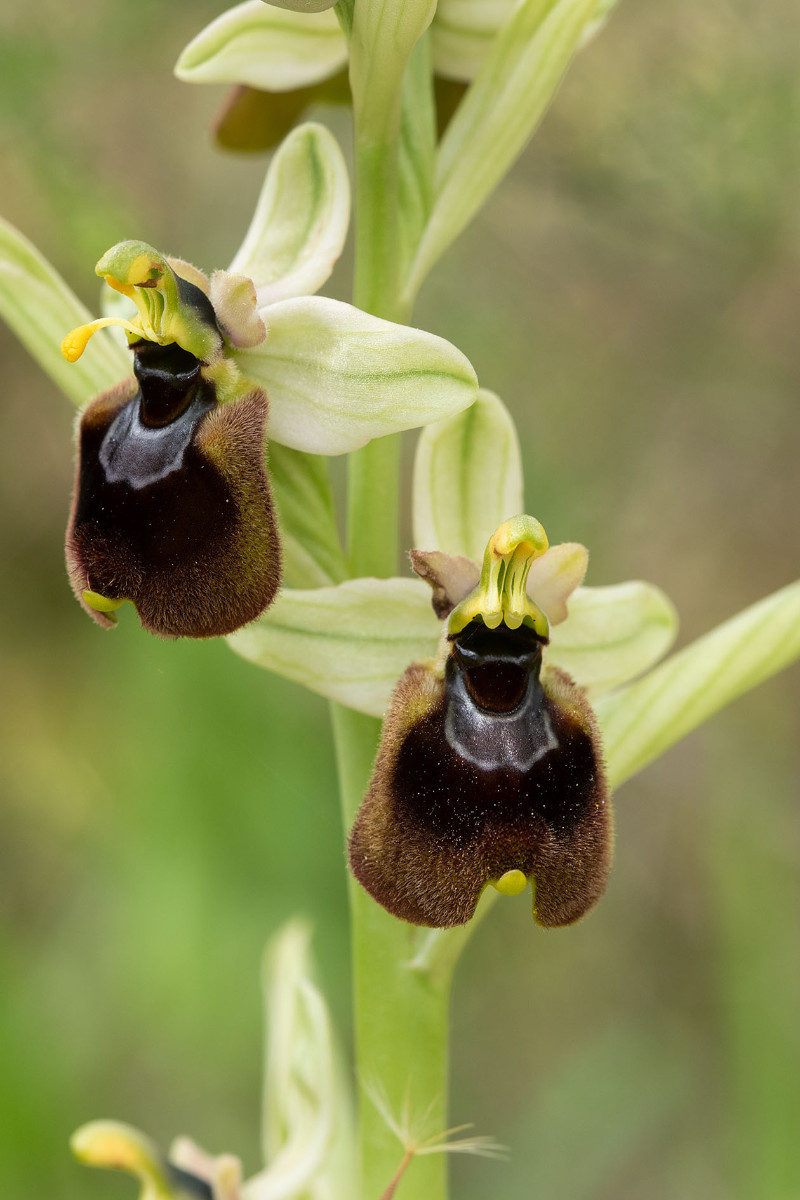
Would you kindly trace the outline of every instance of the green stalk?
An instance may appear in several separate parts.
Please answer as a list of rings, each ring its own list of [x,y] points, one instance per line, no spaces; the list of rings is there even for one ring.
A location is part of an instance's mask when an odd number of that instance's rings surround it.
[[[421,932],[389,915],[352,880],[350,888],[356,1061],[360,1090],[361,1200],[380,1200],[391,1186],[408,1150],[375,1104],[373,1097],[411,1137],[422,1139],[445,1131],[450,969],[432,972],[413,964]],[[396,55],[385,59],[392,71],[374,69],[381,60],[381,28],[362,11],[355,14],[351,71],[354,94],[356,181],[356,227],[354,304],[388,320],[407,321],[410,310],[398,299],[401,273],[400,203],[401,93],[404,69],[397,69]],[[399,436],[376,440],[350,456],[348,466],[348,553],[353,575],[391,576],[397,570]],[[349,830],[367,787],[380,736],[380,722],[334,704],[332,714],[345,831]],[[412,1159],[396,1190],[421,1200],[447,1200],[446,1155],[436,1154]],[[410,105],[430,105],[430,71],[416,99],[406,93],[406,120]]]
[[[400,1126],[409,1118],[410,1132],[421,1140],[446,1130],[446,1082],[448,1057],[450,970],[431,974],[412,965],[420,935],[424,933],[390,916],[351,878],[350,887],[357,1071],[361,1088],[359,1132],[361,1147],[361,1200],[380,1200],[392,1181],[404,1155],[404,1147],[376,1107],[372,1094],[384,1102]],[[338,705],[331,705],[345,825],[349,829],[368,782],[380,730],[380,722]],[[420,1200],[447,1200],[446,1154],[436,1154],[413,1159],[397,1191]]]

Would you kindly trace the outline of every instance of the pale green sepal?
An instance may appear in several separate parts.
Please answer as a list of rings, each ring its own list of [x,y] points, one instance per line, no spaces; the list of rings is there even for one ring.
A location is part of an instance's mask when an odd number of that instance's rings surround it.
[[[351,1098],[343,1080],[326,1002],[313,980],[309,947],[310,931],[304,922],[296,920],[289,922],[273,939],[264,958],[263,979],[267,1037],[263,1107],[262,1142],[267,1168],[243,1184],[241,1200],[344,1200],[351,1197],[356,1170],[352,1129]],[[344,1178],[349,1182],[349,1192],[341,1186]]]
[[[360,712],[375,716],[383,716],[397,680],[411,662],[436,656],[442,626],[432,611],[429,588],[421,581],[397,578],[381,579],[366,578],[347,581],[338,586],[299,591],[284,589],[267,612],[259,620],[228,637],[231,647],[245,658]]]
[[[443,77],[467,83],[473,80],[484,61],[499,30],[514,8],[517,0],[439,0],[435,19],[432,26],[434,69]],[[582,49],[597,35],[606,23],[618,0],[600,0],[594,17],[586,26],[580,38],[578,48]]]
[[[317,13],[334,7],[336,0],[272,0],[271,6],[306,14]]]
[[[754,604],[672,656],[643,679],[600,699],[595,706],[601,725],[611,784],[618,786],[723,707],[800,657],[800,580]]]
[[[498,31],[515,6],[516,0],[439,0],[436,16],[432,28],[434,65],[436,72],[446,78],[467,82],[474,79],[484,60]]]
[[[490,391],[480,389],[473,405],[455,416],[428,426],[421,432],[416,453],[413,481],[413,513],[414,545],[423,550],[437,550],[481,562],[488,540],[501,523],[514,514],[524,511],[522,466],[518,438],[512,418],[500,399]]]
[[[134,1175],[141,1183],[140,1200],[170,1200],[182,1194],[172,1179],[166,1159],[152,1140],[133,1127],[119,1122],[107,1121],[95,1121],[81,1127],[71,1138],[70,1145],[75,1157],[85,1165],[122,1171]]]
[[[98,335],[78,364],[70,365],[61,355],[60,344],[66,333],[77,325],[91,321],[92,315],[53,268],[27,239],[8,223],[0,219],[0,313],[33,356],[59,388],[76,404],[81,406],[98,393],[106,390],[132,373],[132,357],[105,332]]]
[[[326,460],[320,456],[307,454],[272,442],[269,449],[269,470],[280,523],[285,584],[295,588],[320,587],[341,582],[347,573],[334,513],[332,495]]]
[[[284,140],[272,159],[250,228],[229,269],[249,277],[255,284],[259,306],[292,297],[313,294],[326,282],[342,250],[347,234],[350,209],[350,192],[348,172],[336,139],[323,125],[307,123],[293,130]]]
[[[567,672],[575,681],[595,696],[625,683],[653,666],[670,649],[677,632],[677,614],[671,602],[659,588],[644,582],[632,581],[612,586],[579,588],[570,597],[568,619],[551,630],[551,640],[546,652],[546,662]]]
[[[478,389],[474,370],[464,355],[444,339],[423,331],[382,320],[345,303],[321,297],[306,297],[278,302],[260,310],[267,327],[266,342],[254,349],[233,354],[243,372],[265,388],[271,404],[269,438],[288,446],[313,453],[333,455],[355,450],[374,438],[432,422],[470,405]]]
[[[446,131],[439,148],[433,209],[405,290],[406,299],[412,299],[432,265],[469,222],[517,158],[534,131],[553,97],[587,24],[593,19],[599,0],[522,0],[500,31],[474,81]]]
[[[290,91],[324,80],[342,68],[347,60],[347,45],[333,11],[297,11],[264,3],[260,0],[246,0],[218,17],[197,35],[183,51],[175,67],[175,76],[184,81],[194,83],[237,83],[273,92]]]

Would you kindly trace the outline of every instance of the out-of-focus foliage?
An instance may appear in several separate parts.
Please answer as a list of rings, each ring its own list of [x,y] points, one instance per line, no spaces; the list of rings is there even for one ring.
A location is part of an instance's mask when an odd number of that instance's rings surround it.
[[[312,917],[322,977],[341,1025],[348,1009],[343,861],[325,703],[239,660],[225,645],[153,642],[126,620],[110,635],[88,626],[69,594],[60,557],[70,476],[70,409],[2,328],[0,680],[0,1178],[14,1200],[126,1198],[130,1182],[83,1172],[66,1152],[69,1131],[102,1112],[145,1126],[164,1144],[186,1129],[212,1150],[232,1149],[256,1167],[260,1077],[259,959],[263,941],[296,909]],[[529,504],[554,538],[590,546],[590,585],[638,576],[656,581],[678,602],[686,640],[797,575],[797,305],[800,82],[795,71],[800,15],[793,0],[642,1],[619,6],[605,31],[574,67],[532,149],[425,285],[415,319],[461,347],[519,421]],[[620,792],[617,801],[617,860],[606,901],[583,925],[551,934],[532,930],[526,900],[498,903],[458,971],[452,1120],[470,1121],[516,1149],[510,1163],[455,1163],[456,1197],[585,1200],[644,1194],[651,1200],[768,1200],[800,1191],[798,1045],[800,852],[796,815],[798,675],[796,669],[740,702]],[[136,236],[209,265],[228,260],[239,243],[263,178],[264,162],[217,155],[205,130],[223,92],[185,87],[170,77],[176,53],[223,6],[209,0],[110,5],[101,0],[9,2],[0,10],[0,210],[40,246],[94,310],[90,267],[109,243]],[[333,293],[347,299],[347,263],[335,275]]]

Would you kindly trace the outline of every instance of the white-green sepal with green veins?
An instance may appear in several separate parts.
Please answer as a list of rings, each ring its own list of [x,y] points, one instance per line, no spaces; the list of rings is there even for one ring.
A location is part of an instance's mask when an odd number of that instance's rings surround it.
[[[427,426],[420,435],[415,458],[413,482],[413,513],[414,545],[422,550],[442,550],[453,556],[463,556],[480,563],[488,538],[509,516],[524,511],[522,466],[517,433],[512,419],[502,402],[494,393],[480,388],[474,404],[455,416]]]
[[[436,17],[432,27],[434,65],[437,73],[446,78],[464,82],[473,80],[485,59],[493,40],[515,6],[516,0],[439,0]]]
[[[272,6],[304,14],[312,14],[321,12],[333,7],[337,0],[272,0]]]
[[[375,716],[383,716],[395,684],[410,662],[435,656],[442,627],[432,611],[429,588],[417,580],[396,578],[383,580],[367,578],[347,581],[338,586],[300,591],[284,589],[264,617],[229,637],[230,646],[245,658],[354,709]]]
[[[315,293],[328,279],[345,243],[350,215],[350,188],[347,168],[337,141],[325,127],[316,123],[306,123],[293,130],[283,141],[273,157],[247,234],[229,269],[247,276],[254,281],[259,307],[284,299]]]
[[[183,81],[194,83],[237,83],[272,92],[290,91],[316,83],[327,78],[343,67],[347,59],[347,45],[335,15],[328,5],[294,11],[294,6],[277,6],[257,0],[246,0],[218,17],[199,33],[183,51],[175,67],[175,75]]]
[[[265,953],[263,972],[264,1003],[267,1031],[261,1148],[268,1167],[242,1185],[241,1200],[351,1200],[356,1168],[353,1137],[352,1099],[345,1085],[325,999],[313,980],[309,928],[303,921],[292,920],[275,937]]]
[[[78,406],[132,374],[132,362],[129,353],[104,331],[96,337],[79,363],[75,365],[66,362],[60,350],[61,341],[67,331],[90,320],[91,314],[54,269],[25,237],[7,222],[0,220],[0,313],[56,385]]]
[[[616,786],[647,765],[725,705],[800,658],[800,580],[752,605],[666,660],[644,678],[623,689],[600,698],[595,707],[601,723],[612,782]]]
[[[578,588],[569,598],[569,615],[567,620],[551,629],[551,641],[545,652],[545,661],[564,670],[593,696],[613,689],[647,671],[669,650],[677,634],[678,618],[673,604],[660,589],[646,582],[631,581],[605,587]]]
[[[474,79],[488,54],[494,39],[516,5],[517,0],[439,0],[435,19],[432,26],[434,68],[443,77],[467,83]],[[588,44],[604,26],[618,0],[599,0],[594,18],[585,26],[579,42],[579,49]]]
[[[264,388],[270,399],[269,437],[293,448],[320,454],[335,455],[355,450],[374,438],[427,424],[465,408],[474,401],[478,386],[474,371],[464,355],[444,339],[420,330],[382,320],[345,303],[321,297],[306,297],[282,301],[259,310],[268,330],[266,340],[254,349],[235,353],[240,369]]]
[[[307,454],[272,442],[269,449],[269,470],[279,518],[283,556],[283,579],[287,586],[297,588],[321,587],[341,582],[348,575],[334,515],[332,495],[326,459],[320,456]]]
[[[438,153],[434,206],[406,287],[406,297],[412,299],[433,264],[469,222],[512,165],[535,130],[553,96],[587,26],[594,19],[599,0],[522,0],[499,31],[472,85],[443,136]]]

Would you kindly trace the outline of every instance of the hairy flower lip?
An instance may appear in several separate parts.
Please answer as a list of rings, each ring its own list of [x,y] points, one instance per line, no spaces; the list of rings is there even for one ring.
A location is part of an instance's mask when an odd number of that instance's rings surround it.
[[[73,589],[86,611],[104,628],[115,624],[114,609],[127,599],[133,603],[145,628],[166,637],[207,637],[227,634],[256,618],[274,598],[280,582],[280,551],[271,493],[263,462],[268,405],[264,392],[254,387],[240,389],[239,398],[220,404],[216,383],[199,360],[176,344],[162,346],[142,341],[134,344],[134,377],[92,401],[81,416],[76,484],[67,535],[67,563]]]
[[[543,561],[548,543],[543,528],[530,517],[517,517],[503,523],[488,541],[478,584],[451,609],[444,603],[449,574],[463,586],[471,579],[461,560],[425,554],[411,560],[432,588],[434,607],[444,620],[438,659],[409,666],[393,693],[374,770],[348,842],[351,871],[368,892],[393,915],[415,924],[443,928],[470,921],[484,887],[495,883],[504,894],[519,894],[524,880],[533,882],[535,920],[546,926],[567,925],[583,916],[602,895],[610,865],[611,810],[606,787],[597,724],[584,692],[563,672],[542,666],[550,627],[525,590],[532,560]],[[555,555],[553,571],[559,575],[560,559]]]

